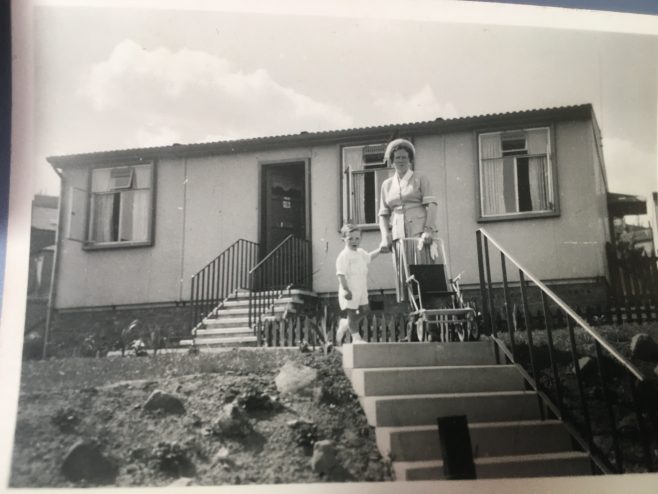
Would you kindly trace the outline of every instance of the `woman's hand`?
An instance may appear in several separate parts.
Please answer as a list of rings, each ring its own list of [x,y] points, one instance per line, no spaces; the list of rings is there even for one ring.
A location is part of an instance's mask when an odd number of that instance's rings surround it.
[[[391,234],[387,232],[386,236],[382,236],[380,244],[380,252],[383,253],[388,253],[391,251],[392,239]]]
[[[351,300],[352,298],[352,292],[348,289],[346,289],[344,293],[344,298],[347,300]]]
[[[426,245],[430,245],[432,244],[434,240],[433,235],[430,231],[426,230],[421,235],[421,239],[423,240],[423,244]]]

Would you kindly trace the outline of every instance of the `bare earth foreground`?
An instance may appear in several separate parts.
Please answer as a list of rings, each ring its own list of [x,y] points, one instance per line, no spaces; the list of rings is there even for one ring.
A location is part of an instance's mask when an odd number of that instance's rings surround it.
[[[67,480],[61,470],[67,451],[80,440],[94,441],[101,453],[116,467],[110,486],[162,486],[170,484],[180,477],[193,478],[193,485],[298,483],[330,481],[382,481],[391,479],[390,463],[381,457],[376,447],[373,430],[368,425],[350,385],[341,368],[341,355],[335,352],[325,356],[320,352],[303,353],[296,349],[236,349],[228,351],[195,355],[176,353],[144,357],[81,358],[24,362],[22,376],[10,485],[14,487],[80,487],[108,483]],[[274,379],[288,359],[316,369],[319,375],[311,393],[279,395]],[[313,442],[329,439],[335,444],[337,464],[330,474],[316,473],[311,467]],[[216,420],[227,403],[236,403],[244,413],[243,434],[224,434],[216,425]],[[145,410],[144,404],[156,389],[182,398],[184,413],[176,414]],[[312,422],[295,428],[290,422],[300,419]]]

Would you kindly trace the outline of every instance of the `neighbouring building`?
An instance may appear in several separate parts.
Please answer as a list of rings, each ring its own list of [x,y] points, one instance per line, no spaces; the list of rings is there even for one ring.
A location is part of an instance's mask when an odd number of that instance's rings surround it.
[[[51,340],[100,329],[103,324],[119,324],[140,311],[184,325],[189,313],[193,276],[239,239],[257,244],[256,260],[264,258],[280,241],[292,234],[308,242],[310,254],[308,288],[329,299],[336,291],[335,260],[342,246],[338,231],[342,222],[349,218],[363,226],[363,247],[370,250],[379,244],[377,221],[379,186],[392,172],[383,162],[384,145],[395,136],[412,139],[417,151],[415,169],[428,176],[438,200],[438,226],[454,273],[461,272],[465,288],[476,290],[479,284],[475,232],[483,227],[523,264],[570,300],[605,301],[606,243],[611,241],[607,188],[600,133],[591,104],[373,127],[218,142],[96,152],[47,158],[62,177],[61,192],[62,201],[53,306],[55,311]],[[388,308],[395,285],[390,256],[381,256],[371,264],[369,284],[374,304]]]
[[[28,288],[26,304],[26,314],[25,329],[26,333],[33,331],[42,332],[45,324],[47,307],[52,274],[53,259],[57,226],[58,208],[58,197],[43,195],[35,195],[32,202],[30,248],[28,275]]]

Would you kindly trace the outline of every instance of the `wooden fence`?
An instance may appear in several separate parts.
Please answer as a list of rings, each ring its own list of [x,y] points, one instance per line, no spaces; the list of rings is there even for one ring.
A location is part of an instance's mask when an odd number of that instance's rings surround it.
[[[647,255],[643,250],[621,250],[607,244],[607,255],[610,278],[610,295],[609,310],[611,322],[641,322],[657,320],[658,296],[658,258],[654,255]]]
[[[325,340],[336,345],[336,331],[340,317],[336,314],[322,316],[311,316],[305,315],[289,317],[285,319],[271,319],[263,322],[257,334],[260,346],[277,347],[290,347],[299,346],[304,342],[313,347],[323,345]],[[407,337],[409,326],[407,316],[402,314],[386,314],[382,312],[373,312],[361,321],[360,333],[367,342],[394,342],[399,341]],[[349,342],[349,336],[345,336],[344,342]]]

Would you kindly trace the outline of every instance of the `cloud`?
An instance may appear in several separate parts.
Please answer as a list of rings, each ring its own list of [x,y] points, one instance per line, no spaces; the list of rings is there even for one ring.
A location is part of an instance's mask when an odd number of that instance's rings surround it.
[[[384,119],[388,122],[399,122],[403,115],[405,121],[414,121],[433,120],[437,118],[453,118],[458,116],[457,108],[450,102],[440,102],[429,84],[426,84],[416,92],[409,94],[405,94],[397,92],[379,92],[375,95],[374,106],[384,115]]]
[[[90,67],[84,76],[80,92],[91,104],[98,118],[112,125],[125,127],[125,139],[135,139],[134,146],[171,144],[172,139],[182,142],[199,142],[207,140],[209,136],[252,137],[350,127],[353,123],[351,116],[338,107],[312,98],[280,84],[264,68],[248,72],[240,71],[225,59],[200,51],[185,49],[174,51],[164,48],[148,50],[130,40],[124,40],[115,47],[108,59]]]
[[[609,190],[613,192],[648,195],[652,191],[658,190],[655,153],[640,148],[629,140],[618,138],[603,138],[603,146]]]

